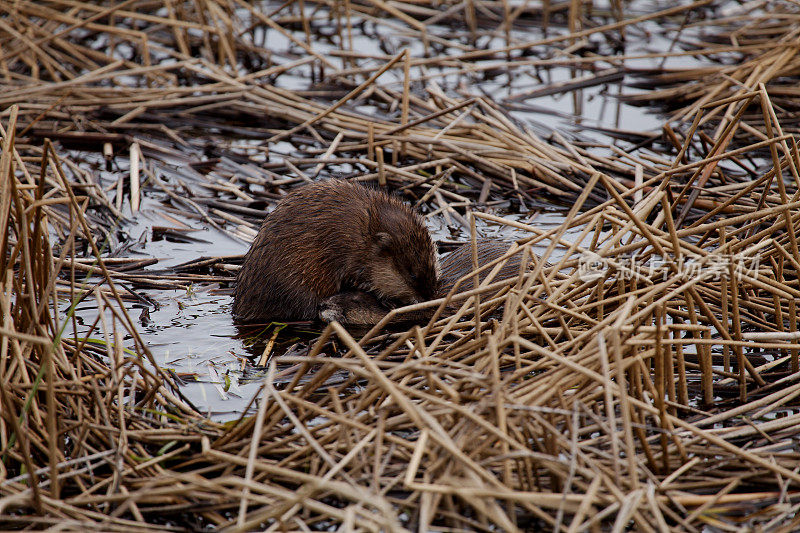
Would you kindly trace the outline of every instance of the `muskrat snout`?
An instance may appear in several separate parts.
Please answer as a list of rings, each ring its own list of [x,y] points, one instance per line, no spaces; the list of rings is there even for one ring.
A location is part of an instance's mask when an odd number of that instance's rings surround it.
[[[439,268],[435,247],[423,223],[411,226],[405,223],[405,232],[402,227],[392,232],[380,232],[375,256],[369,264],[370,272],[369,288],[383,299],[402,305],[408,305],[435,298],[439,285]]]

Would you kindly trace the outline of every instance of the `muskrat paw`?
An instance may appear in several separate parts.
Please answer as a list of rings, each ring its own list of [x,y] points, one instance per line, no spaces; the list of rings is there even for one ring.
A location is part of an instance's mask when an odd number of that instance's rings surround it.
[[[356,325],[373,325],[377,323],[383,318],[390,308],[383,304],[374,294],[360,291],[346,291],[334,295],[322,301],[318,308],[318,317],[325,322],[331,322],[335,320],[343,324]]]
[[[319,306],[318,311],[318,315],[320,320],[326,323],[329,323],[334,321],[343,322],[345,321],[345,315],[341,306],[338,301],[337,295],[336,295],[322,301]]]

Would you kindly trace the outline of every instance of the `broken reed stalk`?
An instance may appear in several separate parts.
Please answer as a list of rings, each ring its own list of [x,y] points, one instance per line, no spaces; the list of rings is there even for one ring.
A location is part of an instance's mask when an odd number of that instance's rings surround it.
[[[0,524],[10,527],[53,525],[126,530],[180,527],[426,529],[587,529],[606,526],[698,530],[710,524],[790,526],[798,499],[796,463],[799,334],[796,317],[800,261],[794,236],[800,222],[795,118],[788,112],[797,57],[791,45],[797,17],[726,19],[740,41],[733,46],[707,42],[689,52],[582,56],[563,46],[599,32],[636,31],[638,23],[695,11],[707,1],[625,19],[615,5],[614,22],[522,43],[511,32],[544,13],[538,6],[472,2],[438,7],[404,2],[286,2],[268,13],[242,0],[210,0],[195,5],[129,0],[108,8],[87,2],[36,2],[0,2],[14,17],[0,19],[3,137],[0,171],[1,330],[0,387]],[[438,307],[430,323],[397,330],[386,321],[362,337],[331,324],[306,352],[275,354],[275,332],[256,413],[226,427],[201,417],[152,358],[125,305],[168,289],[230,281],[237,257],[204,257],[167,271],[137,257],[106,257],[122,247],[114,230],[137,199],[165,195],[159,214],[177,232],[196,220],[247,239],[257,228],[264,206],[304,181],[335,175],[402,191],[423,209],[477,235],[476,221],[504,224],[518,233],[506,254],[463,279],[474,288],[424,305],[393,311],[390,319],[426,307]],[[595,86],[621,73],[590,73],[557,85],[495,98],[440,89],[437,78],[505,69],[509,76],[531,68],[608,66],[635,58],[677,57],[706,55],[716,84],[694,82],[699,71],[662,72],[667,88],[652,87],[637,99],[682,101],[676,117],[693,122],[663,125],[672,153],[655,150],[658,136],[648,135],[640,149],[623,150],[558,135],[546,141],[508,111],[532,98]],[[554,229],[480,212],[483,204],[510,201],[533,207],[544,198],[570,203],[574,209]],[[387,43],[394,56],[353,50],[362,20],[424,43],[424,56]],[[130,177],[147,176],[127,188],[117,168],[117,194],[75,153],[102,152],[112,167],[128,155]],[[266,47],[254,29],[280,34],[309,57]],[[435,25],[469,15],[469,35],[446,39]],[[289,74],[320,83],[305,90],[287,90],[275,81]],[[327,15],[340,49],[330,55],[319,43]],[[75,307],[91,297],[98,317],[80,327]],[[503,27],[504,47],[479,49],[473,43]],[[496,274],[513,256],[523,256],[518,276],[497,280]],[[740,65],[713,64],[715,55],[734,52],[749,58]],[[98,35],[130,51],[123,54],[87,45]],[[570,7],[546,5],[550,25]],[[515,53],[533,48],[553,54],[542,59]],[[570,22],[578,29],[580,5],[572,3]],[[211,125],[225,138],[197,136]],[[759,35],[767,23],[778,40]]]

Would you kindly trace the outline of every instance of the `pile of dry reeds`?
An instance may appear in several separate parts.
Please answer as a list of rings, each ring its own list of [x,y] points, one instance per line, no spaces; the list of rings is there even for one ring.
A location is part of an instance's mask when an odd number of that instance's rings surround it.
[[[754,528],[789,532],[799,527],[800,351],[797,304],[800,294],[800,162],[795,137],[781,126],[793,116],[771,98],[772,83],[796,82],[796,8],[788,3],[749,5],[748,9],[772,9],[761,18],[729,20],[740,41],[691,51],[713,63],[747,52],[753,60],[736,68],[715,66],[720,85],[691,83],[680,95],[651,94],[694,102],[658,136],[615,131],[633,141],[627,149],[554,134],[546,139],[510,114],[506,105],[557,91],[577,91],[624,73],[625,55],[584,53],[591,37],[621,38],[649,21],[663,22],[710,7],[708,1],[625,18],[618,6],[600,23],[584,4],[434,3],[363,1],[263,4],[240,0],[87,2],[0,0],[1,139],[0,170],[0,523],[4,528],[185,529],[532,530],[686,530]],[[335,175],[400,190],[432,216],[440,215],[474,233],[473,220],[512,227],[518,237],[506,256],[523,255],[521,274],[425,305],[439,307],[431,322],[398,331],[382,323],[360,337],[333,323],[306,350],[271,354],[254,413],[225,426],[204,418],[181,394],[178,381],[153,360],[130,315],[130,301],[148,302],[147,290],[231,281],[231,258],[202,258],[172,271],[148,269],[159,261],[128,256],[119,231],[136,212],[142,195],[159,201],[165,217],[196,220],[248,241],[266,207],[298,183]],[[558,65],[587,69],[585,78],[497,100],[443,85],[448,76],[474,76],[499,69],[509,74]],[[570,203],[562,224],[548,230],[481,211],[509,200],[532,208],[544,201]],[[544,22],[570,31],[526,41],[513,32]],[[372,33],[387,54],[356,52],[354,42]],[[78,327],[75,308],[96,301],[96,320]],[[420,54],[392,49],[398,36],[422,42]],[[289,76],[308,82],[299,90],[280,86]],[[772,33],[784,35],[779,44],[757,40]],[[97,178],[106,163],[115,181]],[[287,48],[267,45],[277,35]]]

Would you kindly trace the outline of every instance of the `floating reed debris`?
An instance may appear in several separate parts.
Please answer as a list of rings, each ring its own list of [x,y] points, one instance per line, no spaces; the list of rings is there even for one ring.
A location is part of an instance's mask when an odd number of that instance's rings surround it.
[[[108,2],[0,0],[0,384],[0,525],[3,529],[182,530],[497,530],[612,531],[797,530],[799,523],[800,353],[797,306],[800,295],[800,180],[795,117],[797,6],[789,2],[748,3],[718,22],[708,37],[694,16],[720,8],[705,0],[631,18],[617,4],[608,14],[587,3],[315,1],[276,3],[237,0]],[[447,220],[458,235],[476,237],[477,227],[501,226],[514,235],[506,254],[462,280],[470,289],[423,305],[437,309],[430,322],[400,329],[389,320],[415,308],[397,310],[370,331],[357,334],[333,322],[309,342],[282,349],[276,340],[282,327],[267,328],[258,392],[238,419],[225,425],[205,416],[182,392],[181,374],[160,366],[131,313],[135,305],[149,309],[164,291],[230,284],[241,257],[213,250],[174,266],[140,253],[149,238],[198,243],[211,237],[191,231],[202,225],[240,242],[252,239],[265,210],[293,187],[334,176],[397,190],[433,220]],[[665,101],[676,114],[651,132],[597,126],[616,140],[607,144],[581,131],[559,133],[515,113],[556,92],[574,93],[642,73],[640,102]],[[641,72],[632,60],[692,56],[709,63],[700,70]],[[642,33],[658,31],[689,51],[618,52]],[[543,206],[569,206],[559,224],[544,228],[524,216],[502,217],[491,209],[529,211]],[[522,259],[518,275],[497,281],[494,276],[513,255]],[[126,234],[133,220],[156,219],[141,239]],[[87,322],[77,309],[90,303],[96,310]]]

